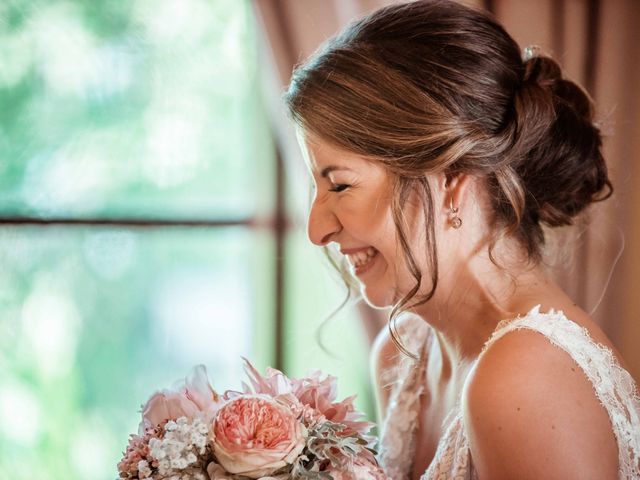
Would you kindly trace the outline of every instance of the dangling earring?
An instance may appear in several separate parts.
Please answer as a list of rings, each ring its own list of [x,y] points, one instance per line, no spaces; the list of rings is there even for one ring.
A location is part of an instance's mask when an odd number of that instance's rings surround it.
[[[453,206],[453,201],[451,198],[450,203],[450,213],[452,216],[451,220],[451,224],[454,229],[458,229],[460,228],[462,224],[462,220],[461,219],[457,214],[459,210],[459,208]]]

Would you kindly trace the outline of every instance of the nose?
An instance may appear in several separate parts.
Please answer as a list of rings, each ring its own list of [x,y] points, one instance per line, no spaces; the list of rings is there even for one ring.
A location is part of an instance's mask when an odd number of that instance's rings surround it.
[[[342,227],[336,215],[329,207],[329,206],[314,199],[309,212],[307,228],[307,233],[311,242],[319,246],[324,246],[334,240],[336,235],[342,228]]]

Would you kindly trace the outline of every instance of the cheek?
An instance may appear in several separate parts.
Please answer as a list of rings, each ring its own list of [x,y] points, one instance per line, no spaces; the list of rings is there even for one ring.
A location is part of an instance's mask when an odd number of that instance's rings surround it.
[[[433,246],[427,240],[427,226],[424,214],[421,206],[411,205],[405,212],[405,223],[404,230],[406,249],[399,238],[395,243],[394,268],[398,293],[401,297],[415,287],[417,280],[410,265],[411,258],[421,275],[421,285],[420,292],[425,293],[430,290],[432,283],[431,277],[433,268],[429,263]],[[435,232],[439,230],[436,224]],[[433,239],[438,246],[437,239]]]
[[[378,224],[367,223],[367,227],[371,232],[375,232],[375,236],[372,240],[372,244],[382,255],[387,265],[387,269],[393,272],[395,270],[401,250],[400,244],[397,237],[397,233],[394,221],[390,210],[383,218],[377,217]]]

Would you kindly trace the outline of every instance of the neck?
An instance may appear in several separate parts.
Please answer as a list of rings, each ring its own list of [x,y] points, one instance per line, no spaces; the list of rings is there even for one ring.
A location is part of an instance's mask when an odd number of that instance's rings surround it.
[[[566,302],[566,296],[546,275],[539,266],[524,270],[520,268],[508,269],[497,266],[487,258],[483,260],[476,256],[476,260],[465,262],[457,270],[441,275],[436,293],[430,301],[411,310],[421,317],[434,328],[436,335],[440,368],[443,379],[462,377],[479,355],[485,343],[501,320],[514,318],[527,312],[537,304],[542,304],[543,308],[552,307],[558,302]]]

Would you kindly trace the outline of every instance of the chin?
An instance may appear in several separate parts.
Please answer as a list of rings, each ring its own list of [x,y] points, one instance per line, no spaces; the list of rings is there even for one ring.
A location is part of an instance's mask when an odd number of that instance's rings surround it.
[[[361,293],[364,300],[369,306],[375,309],[387,309],[395,305],[394,296],[392,292],[386,291],[377,291],[376,289],[368,288],[364,285],[361,285]]]

